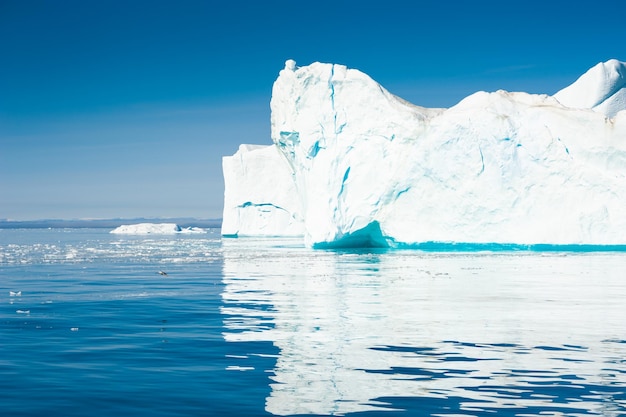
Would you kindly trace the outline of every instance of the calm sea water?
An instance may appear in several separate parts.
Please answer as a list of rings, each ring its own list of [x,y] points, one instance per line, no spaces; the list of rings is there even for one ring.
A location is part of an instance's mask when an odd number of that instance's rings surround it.
[[[30,230],[0,230],[0,416],[254,416],[265,415],[442,416],[626,416],[626,253],[441,253],[413,251],[312,251],[301,246],[297,240],[220,239],[218,229],[199,235],[159,236],[113,236],[105,229],[38,229]]]

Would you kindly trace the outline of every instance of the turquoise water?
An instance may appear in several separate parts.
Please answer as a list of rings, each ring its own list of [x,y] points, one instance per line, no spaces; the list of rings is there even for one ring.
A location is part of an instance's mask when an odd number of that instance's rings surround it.
[[[230,415],[489,416],[589,415],[618,416],[626,413],[626,252],[445,252],[412,250],[362,251],[313,251],[290,239],[221,239],[217,229],[201,235],[153,236],[111,236],[107,229],[0,230],[0,416],[165,416]]]

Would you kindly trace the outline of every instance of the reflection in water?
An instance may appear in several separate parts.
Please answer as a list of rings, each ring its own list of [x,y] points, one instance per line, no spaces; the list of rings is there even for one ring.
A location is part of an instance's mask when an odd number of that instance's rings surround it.
[[[410,410],[432,415],[473,415],[490,411],[512,415],[562,414],[618,416],[626,411],[626,281],[621,277],[626,267],[626,254],[433,254],[411,251],[368,253],[311,251],[288,242],[243,239],[223,241],[225,290],[223,294],[226,341],[271,341],[279,349],[266,410],[274,415],[305,414],[341,414],[374,410]]]

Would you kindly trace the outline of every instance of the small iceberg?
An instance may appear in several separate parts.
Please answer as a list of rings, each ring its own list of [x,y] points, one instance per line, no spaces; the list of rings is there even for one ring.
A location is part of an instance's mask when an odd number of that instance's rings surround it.
[[[122,234],[141,235],[156,234],[165,235],[199,233],[206,233],[206,230],[196,227],[180,228],[182,227],[174,223],[139,223],[141,224],[122,225],[109,232],[115,234]]]

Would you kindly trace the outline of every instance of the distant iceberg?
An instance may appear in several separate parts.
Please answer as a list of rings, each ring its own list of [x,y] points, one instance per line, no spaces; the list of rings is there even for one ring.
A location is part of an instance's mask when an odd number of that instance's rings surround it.
[[[173,234],[194,233],[207,233],[204,229],[194,227],[182,228],[178,225],[174,223],[139,223],[141,224],[122,225],[114,229],[109,233],[118,234],[145,235],[152,234],[169,235]]]
[[[306,244],[313,247],[422,245],[430,242],[531,245],[625,245],[626,237],[626,64],[615,59],[599,64],[554,96],[507,92],[476,92],[449,109],[432,109],[416,106],[393,95],[364,73],[341,65],[317,63],[298,68],[290,59],[274,84],[271,102],[271,136],[274,144],[266,147],[242,145],[234,155],[223,158],[225,194],[222,234],[229,236],[303,236]]]

